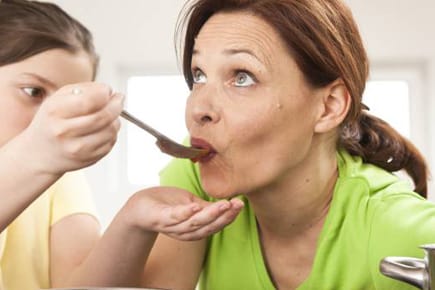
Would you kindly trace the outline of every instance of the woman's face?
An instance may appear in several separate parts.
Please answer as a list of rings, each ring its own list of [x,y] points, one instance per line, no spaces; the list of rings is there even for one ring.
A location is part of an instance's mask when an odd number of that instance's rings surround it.
[[[88,55],[84,53],[72,54],[65,50],[57,49],[53,49],[38,54],[19,62],[3,66],[0,66],[0,114],[1,118],[0,127],[0,147],[20,133],[29,125],[35,114],[43,101],[61,87],[68,84],[74,83],[91,81],[93,76],[93,67],[90,59]]]
[[[192,60],[192,72],[194,79],[192,92],[187,102],[186,121],[194,145],[205,146],[210,145],[217,153],[200,160],[201,181],[205,190],[214,197],[222,198],[241,193],[245,193],[268,186],[290,175],[292,171],[301,166],[312,145],[315,124],[319,115],[321,103],[318,90],[310,88],[278,33],[266,22],[260,18],[246,13],[218,13],[207,21],[196,38]]]

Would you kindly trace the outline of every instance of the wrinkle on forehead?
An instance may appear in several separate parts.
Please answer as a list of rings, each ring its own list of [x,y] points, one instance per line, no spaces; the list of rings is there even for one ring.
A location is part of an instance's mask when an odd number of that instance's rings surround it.
[[[215,40],[218,38],[220,42],[225,44],[226,50],[251,50],[255,57],[266,65],[272,65],[272,56],[275,49],[280,46],[284,48],[284,44],[277,33],[272,26],[259,17],[249,13],[243,12],[219,13],[211,17],[203,26],[195,40],[194,52],[200,54],[201,52],[202,43]]]

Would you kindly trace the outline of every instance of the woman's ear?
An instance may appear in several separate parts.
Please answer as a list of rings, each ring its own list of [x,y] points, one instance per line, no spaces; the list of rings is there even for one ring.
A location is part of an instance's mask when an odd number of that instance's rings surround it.
[[[321,90],[322,98],[322,110],[314,129],[316,133],[323,133],[328,131],[339,126],[339,125],[345,118],[347,114],[350,107],[351,102],[351,98],[349,93],[343,81],[339,78],[329,85]]]

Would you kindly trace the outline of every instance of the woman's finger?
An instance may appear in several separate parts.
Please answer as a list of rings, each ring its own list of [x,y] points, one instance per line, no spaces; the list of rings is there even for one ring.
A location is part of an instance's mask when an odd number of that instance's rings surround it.
[[[226,226],[232,222],[233,222],[240,210],[235,211],[229,211],[224,214],[211,223],[205,226],[193,231],[184,233],[172,233],[168,235],[172,237],[180,240],[189,241],[199,240],[207,237],[221,230]]]
[[[225,206],[220,206],[224,203],[218,204],[214,204],[207,209],[205,208],[184,222],[167,228],[167,232],[169,235],[183,239],[197,239],[202,238],[220,230],[233,221],[243,207],[243,202],[239,201],[229,202],[225,201]]]
[[[191,204],[184,205],[180,205],[170,208],[169,221],[168,223],[164,225],[164,227],[168,227],[177,225],[187,220],[197,213],[198,212],[203,209],[199,204],[195,203],[191,203]]]

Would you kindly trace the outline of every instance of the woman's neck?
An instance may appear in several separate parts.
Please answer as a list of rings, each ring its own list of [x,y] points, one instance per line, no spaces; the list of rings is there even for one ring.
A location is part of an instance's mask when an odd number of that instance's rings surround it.
[[[300,237],[313,231],[319,233],[328,212],[338,174],[337,163],[335,154],[325,154],[319,158],[319,154],[310,154],[300,167],[293,169],[278,181],[265,188],[247,195],[248,199],[252,206],[256,215],[257,221],[261,232],[274,237],[286,239]]]

